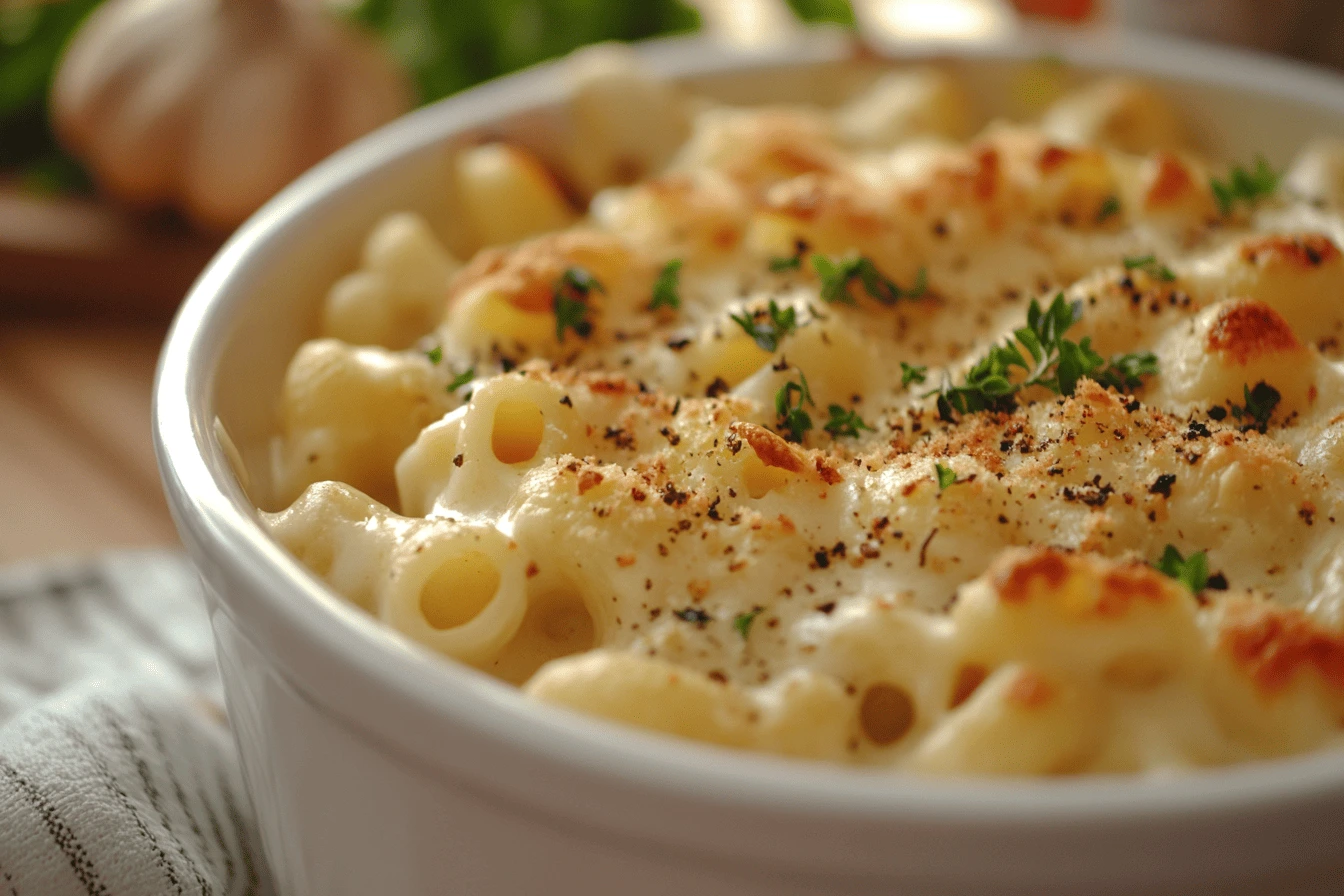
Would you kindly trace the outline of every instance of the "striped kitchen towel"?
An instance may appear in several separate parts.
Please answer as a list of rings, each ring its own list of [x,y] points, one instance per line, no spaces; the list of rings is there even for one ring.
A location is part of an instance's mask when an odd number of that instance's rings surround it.
[[[34,563],[0,571],[0,896],[193,896],[271,893],[233,746],[224,722],[210,635],[194,572],[182,555],[161,550],[113,553],[89,560]]]

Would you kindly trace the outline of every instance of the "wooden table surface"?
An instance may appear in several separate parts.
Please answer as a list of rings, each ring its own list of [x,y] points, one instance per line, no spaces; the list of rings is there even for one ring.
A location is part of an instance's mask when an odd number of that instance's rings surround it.
[[[167,322],[159,317],[142,323],[80,317],[39,319],[0,315],[0,564],[58,553],[86,553],[112,547],[176,544],[176,536],[163,499],[154,460],[150,432],[150,392],[154,367]]]

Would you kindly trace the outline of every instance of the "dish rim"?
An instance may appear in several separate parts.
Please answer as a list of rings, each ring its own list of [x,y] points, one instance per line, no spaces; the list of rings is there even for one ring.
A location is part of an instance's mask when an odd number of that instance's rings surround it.
[[[916,819],[973,825],[1092,824],[1249,811],[1295,804],[1344,804],[1344,751],[1333,749],[1282,759],[1182,772],[1179,776],[1092,776],[1059,780],[959,778],[936,779],[727,750],[653,734],[530,701],[516,688],[407,642],[339,597],[267,534],[235,479],[214,430],[213,384],[231,322],[247,304],[246,273],[276,263],[277,245],[292,226],[308,227],[368,175],[427,145],[520,111],[559,103],[566,91],[558,60],[482,85],[392,122],[319,164],[269,202],[231,237],[194,284],[170,329],[155,378],[153,420],[156,455],[174,517],[197,562],[240,585],[218,599],[236,616],[268,622],[271,645],[285,643],[295,651],[268,654],[300,692],[313,696],[301,667],[316,660],[388,702],[379,715],[400,720],[395,731],[379,726],[379,739],[423,757],[425,730],[416,716],[468,727],[475,735],[563,772],[618,780],[651,797],[675,795],[701,806],[766,810],[796,816],[842,816],[882,823]],[[1026,60],[1048,50],[1081,67],[1247,89],[1344,111],[1344,79],[1299,63],[1167,37],[1119,32],[1098,43],[1055,44],[1048,32],[988,45],[911,44],[887,58],[894,64],[932,56]],[[695,36],[650,41],[637,49],[651,71],[671,77],[738,73],[790,63],[807,64],[839,60],[852,51],[852,42],[828,30],[795,45],[744,55]],[[367,715],[317,699],[325,709],[367,729]]]

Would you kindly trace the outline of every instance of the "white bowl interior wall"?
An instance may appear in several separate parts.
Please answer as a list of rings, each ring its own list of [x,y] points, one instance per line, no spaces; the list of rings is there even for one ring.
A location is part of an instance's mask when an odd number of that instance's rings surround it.
[[[688,860],[729,864],[720,879],[744,892],[785,892],[768,883],[792,867],[815,882],[846,868],[848,883],[804,892],[851,892],[858,874],[879,886],[937,878],[1039,893],[1048,880],[1072,893],[1166,885],[1255,874],[1280,875],[1293,866],[1344,874],[1329,822],[1344,816],[1344,757],[1334,754],[1196,774],[1168,781],[1095,779],[1063,782],[924,781],[740,755],[649,736],[531,704],[511,689],[408,645],[328,591],[264,534],[215,434],[217,417],[240,447],[256,497],[266,504],[268,444],[281,377],[293,350],[313,332],[319,301],[331,282],[349,269],[365,234],[381,214],[400,209],[421,210],[459,251],[466,245],[454,226],[448,162],[453,144],[487,135],[507,135],[547,154],[564,130],[562,77],[543,67],[414,113],[332,157],[275,199],[237,234],[196,285],[171,334],[156,389],[156,436],[171,506],[209,588],[232,707],[254,724],[240,736],[250,783],[266,818],[270,856],[301,894],[315,858],[286,826],[301,820],[282,773],[338,776],[367,768],[369,781],[388,781],[383,798],[349,796],[345,805],[393,815],[415,789],[453,786],[545,813],[557,824],[616,833],[648,851],[687,850]],[[1344,134],[1344,87],[1329,77],[1279,62],[1162,39],[1113,35],[1067,50],[1078,80],[1097,72],[1136,71],[1168,92],[1215,155],[1247,161],[1259,152],[1280,166],[1310,137]],[[643,51],[652,70],[684,79],[697,91],[738,103],[798,99],[834,103],[872,75],[872,65],[848,62],[848,41],[825,33],[802,45],[745,59],[694,39],[656,42]],[[952,63],[984,109],[1012,112],[1014,75],[1045,46],[1026,37],[1012,47],[985,48]],[[420,862],[401,877],[409,892],[436,891],[434,850],[418,837],[367,861]],[[303,737],[333,737],[344,729],[350,737],[307,770],[294,759],[320,750]],[[407,817],[386,819],[389,830],[414,823]],[[938,56],[928,47],[910,49],[911,56]],[[294,728],[305,712],[320,722]],[[1150,864],[1132,860],[1147,849]]]

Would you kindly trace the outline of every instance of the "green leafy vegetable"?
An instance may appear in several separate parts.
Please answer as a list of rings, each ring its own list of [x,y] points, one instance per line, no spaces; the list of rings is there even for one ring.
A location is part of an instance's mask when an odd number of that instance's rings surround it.
[[[60,151],[48,121],[48,106],[51,84],[59,59],[76,28],[102,0],[57,0],[47,3],[0,3],[0,168],[17,168],[24,187],[41,192],[87,191],[92,185],[87,175],[79,165]]]
[[[451,393],[472,381],[475,377],[475,370],[473,365],[457,375],[447,384],[447,391]]]
[[[927,376],[927,366],[923,365],[911,365],[903,361],[900,364],[902,372],[902,377],[901,381],[902,387],[908,388],[911,383],[922,384],[926,382]]]
[[[800,269],[802,258],[800,254],[790,256],[779,256],[773,257],[768,261],[769,271],[776,273],[780,273]]]
[[[556,284],[553,294],[553,308],[556,319],[556,340],[563,343],[565,328],[572,329],[581,339],[591,335],[593,324],[586,318],[589,310],[587,299],[593,291],[605,293],[605,288],[583,267],[571,267],[566,269]]]
[[[853,10],[848,0],[787,0],[797,17],[810,22],[829,22],[854,27],[856,23]]]
[[[1175,546],[1168,544],[1158,562],[1154,564],[1155,568],[1169,577],[1179,581],[1195,594],[1202,592],[1209,581],[1208,561],[1205,551],[1196,552],[1185,558]]]
[[[1262,198],[1272,195],[1277,191],[1280,177],[1262,156],[1257,156],[1253,168],[1249,171],[1239,166],[1232,166],[1226,181],[1215,178],[1210,178],[1210,186],[1219,207],[1220,213],[1225,216],[1229,215],[1237,201],[1253,205]]]
[[[1231,405],[1231,413],[1238,420],[1247,420],[1246,428],[1255,429],[1262,433],[1266,431],[1270,420],[1281,399],[1281,395],[1276,389],[1265,382],[1260,380],[1254,387],[1243,386],[1244,405]]]
[[[780,387],[775,396],[775,405],[779,428],[790,442],[801,442],[805,433],[813,428],[813,423],[809,414],[802,409],[805,404],[815,407],[805,375],[798,370],[799,382],[790,380]]]
[[[941,418],[952,423],[959,415],[988,410],[1008,411],[1015,407],[1017,394],[1027,387],[1040,386],[1060,395],[1072,395],[1080,379],[1088,376],[1104,386],[1120,389],[1141,385],[1141,377],[1159,372],[1156,356],[1149,352],[1118,355],[1109,361],[1093,350],[1088,337],[1077,343],[1063,337],[1065,332],[1076,322],[1081,311],[1081,303],[1068,304],[1060,292],[1045,311],[1034,298],[1028,310],[1027,326],[1014,331],[1015,340],[994,347],[967,372],[961,385],[955,385],[948,381],[940,389],[925,394],[937,396],[937,407]]]
[[[417,0],[360,0],[351,13],[354,19],[376,32],[394,56],[413,74],[422,102],[429,102],[488,79],[558,56],[584,45],[607,40],[634,40],[664,34],[692,31],[699,26],[699,13],[681,0]]]
[[[1158,280],[1169,282],[1176,280],[1176,276],[1170,268],[1163,264],[1159,263],[1154,255],[1149,255],[1124,257],[1123,261],[1124,267],[1129,270],[1139,270]]]
[[[956,474],[954,470],[941,464],[936,462],[935,465],[935,472],[940,491],[945,490],[958,482]]]
[[[864,256],[856,256],[835,260],[820,254],[812,254],[811,263],[821,281],[820,295],[826,302],[853,305],[857,304],[851,292],[852,283],[858,282],[870,297],[882,304],[890,306],[902,299],[915,299],[923,296],[927,290],[927,269],[919,268],[914,284],[908,289],[904,289],[884,276],[870,259]]]
[[[662,307],[673,309],[679,309],[681,304],[679,293],[679,276],[683,263],[681,259],[674,259],[667,262],[662,269],[653,286],[652,299],[648,310],[655,310]]]
[[[797,329],[796,310],[792,307],[780,308],[775,301],[770,299],[764,320],[758,320],[759,312],[754,314],[745,312],[739,315],[731,315],[731,319],[736,323],[764,350],[772,353],[776,351],[782,339]]]
[[[837,404],[831,404],[828,408],[830,419],[824,424],[823,429],[834,437],[859,437],[860,430],[875,431],[853,410],[848,410]]]
[[[439,364],[442,360],[443,356],[442,346],[435,346],[435,347],[426,352],[426,356],[431,363],[435,365]]]
[[[753,623],[756,617],[763,611],[763,607],[756,606],[751,611],[739,614],[733,619],[733,627],[739,633],[743,640],[747,640]]]

